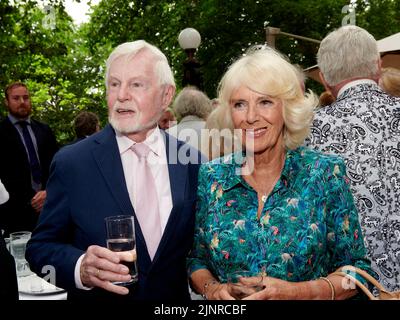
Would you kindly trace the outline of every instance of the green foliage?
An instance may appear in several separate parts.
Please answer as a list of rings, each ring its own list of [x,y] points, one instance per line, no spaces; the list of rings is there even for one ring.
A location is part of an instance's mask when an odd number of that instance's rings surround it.
[[[378,40],[391,35],[400,31],[400,1],[396,0],[375,0],[365,1],[357,0],[357,25],[366,29]]]
[[[16,1],[17,4],[13,6],[9,3],[2,1],[0,7],[1,16],[0,39],[2,47],[8,50],[0,50],[0,84],[2,88],[13,81],[22,81],[27,84],[31,92],[34,117],[47,123],[52,127],[60,143],[63,144],[73,139],[74,135],[71,124],[76,114],[81,110],[90,110],[99,113],[104,116],[106,112],[103,102],[103,87],[94,83],[90,76],[94,73],[99,74],[98,62],[94,63],[82,47],[84,40],[75,29],[71,19],[64,10],[63,1],[54,1],[50,2],[54,9],[55,18],[54,25],[50,25],[48,12],[35,1]],[[2,116],[6,114],[6,108],[2,108]],[[0,98],[4,98],[3,91]],[[96,87],[102,88],[96,91]]]
[[[340,26],[345,15],[342,11],[343,6],[349,4],[349,0],[180,0],[173,1],[169,0],[104,0],[94,7],[89,23],[76,27],[64,9],[63,0],[46,1],[54,8],[56,16],[54,28],[49,28],[46,22],[49,17],[36,0],[1,0],[0,5],[0,46],[5,49],[0,50],[0,84],[3,89],[10,82],[20,80],[27,83],[31,91],[35,117],[47,122],[54,130],[60,143],[64,143],[73,139],[72,121],[80,110],[96,111],[104,126],[107,120],[104,80],[105,60],[114,47],[122,42],[143,39],[159,47],[167,56],[174,71],[177,85],[181,86],[183,62],[187,57],[177,42],[179,32],[186,27],[195,27],[202,35],[202,42],[196,55],[202,66],[205,90],[211,99],[216,96],[218,82],[228,66],[250,46],[266,43],[265,27],[270,26],[279,28],[285,32],[321,40],[327,33]],[[365,28],[378,39],[400,31],[400,0],[358,0],[352,1],[356,11],[356,24]],[[291,61],[305,68],[316,64],[317,44],[280,35],[276,41],[277,48],[289,57]],[[323,87],[309,80],[306,85],[319,94]],[[1,115],[7,114],[3,107]]]

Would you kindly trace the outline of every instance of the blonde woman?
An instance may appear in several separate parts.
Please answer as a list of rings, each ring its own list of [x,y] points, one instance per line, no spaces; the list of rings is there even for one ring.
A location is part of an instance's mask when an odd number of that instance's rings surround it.
[[[389,94],[393,96],[400,97],[400,70],[396,68],[390,67],[386,67],[388,68],[382,68],[381,76],[379,80],[379,85],[382,89],[384,91]]]
[[[194,245],[188,260],[188,269],[192,286],[207,299],[235,299],[227,284],[230,273],[238,270],[250,272],[252,276],[240,281],[247,284],[256,283],[262,279],[262,290],[249,295],[246,299],[266,300],[271,299],[344,299],[354,296],[358,291],[341,287],[342,278],[331,274],[340,267],[351,263],[371,273],[369,261],[365,257],[366,253],[356,211],[348,184],[342,159],[336,156],[328,156],[301,146],[308,133],[317,99],[312,93],[304,93],[297,69],[273,49],[250,51],[231,66],[221,80],[219,88],[220,111],[224,114],[225,120],[242,135],[243,151],[203,164],[200,168]],[[236,158],[245,155],[241,163]]]

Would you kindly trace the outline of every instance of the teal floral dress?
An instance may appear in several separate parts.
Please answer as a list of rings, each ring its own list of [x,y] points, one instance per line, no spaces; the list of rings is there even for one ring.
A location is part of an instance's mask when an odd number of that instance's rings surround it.
[[[248,270],[256,275],[261,274],[289,281],[305,281],[324,276],[345,265],[354,265],[372,274],[366,252],[355,206],[345,173],[345,167],[341,158],[302,147],[295,150],[288,150],[281,177],[266,200],[260,218],[257,218],[258,200],[256,191],[239,175],[243,157],[241,153],[233,154],[202,165],[200,169],[194,245],[188,260],[188,270],[189,274],[199,269],[207,269],[222,282],[226,282],[228,273],[240,270]]]

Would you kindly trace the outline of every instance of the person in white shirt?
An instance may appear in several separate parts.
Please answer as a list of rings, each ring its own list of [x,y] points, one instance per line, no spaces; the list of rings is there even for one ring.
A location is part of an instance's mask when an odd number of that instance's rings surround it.
[[[7,248],[2,234],[4,230],[0,230],[0,268],[4,281],[0,287],[0,300],[13,301],[18,300],[18,289],[14,258],[11,255]],[[0,179],[0,205],[8,201],[9,195]]]
[[[0,179],[0,204],[2,204],[8,201],[9,197],[9,195],[3,184]]]

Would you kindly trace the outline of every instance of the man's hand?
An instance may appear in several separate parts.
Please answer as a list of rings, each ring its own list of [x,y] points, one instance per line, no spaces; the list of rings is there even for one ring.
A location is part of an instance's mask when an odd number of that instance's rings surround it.
[[[99,287],[111,292],[123,295],[129,294],[128,288],[112,284],[112,282],[126,282],[130,280],[129,268],[119,262],[126,261],[130,262],[136,260],[136,251],[116,252],[110,251],[109,249],[95,245],[91,245],[87,250],[80,267],[80,275],[82,284],[87,287]]]
[[[40,213],[43,207],[47,194],[45,190],[41,190],[40,192],[39,190],[31,200],[31,205],[36,212],[39,213]]]

